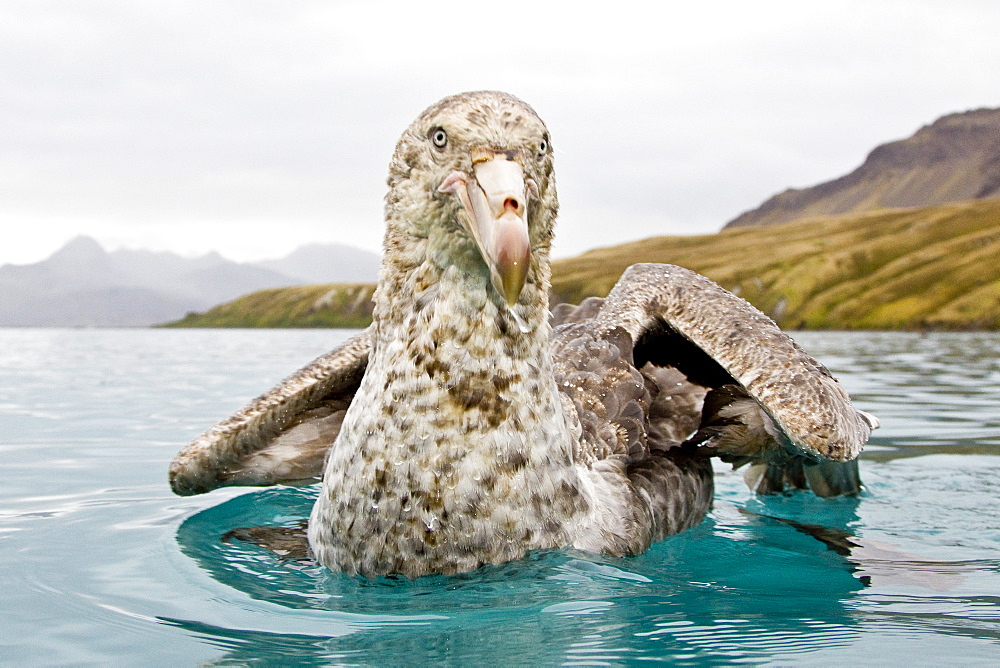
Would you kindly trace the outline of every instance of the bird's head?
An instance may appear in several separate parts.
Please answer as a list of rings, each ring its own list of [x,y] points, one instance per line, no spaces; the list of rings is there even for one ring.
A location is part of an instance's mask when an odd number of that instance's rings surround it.
[[[554,181],[552,147],[547,128],[532,108],[522,101],[505,93],[482,91],[447,97],[423,112],[401,136],[391,163],[386,201],[387,253],[412,238],[427,239],[427,258],[442,268],[458,265],[462,271],[481,274],[489,282],[497,297],[512,308],[519,300],[526,282],[548,289],[548,254],[558,205]]]

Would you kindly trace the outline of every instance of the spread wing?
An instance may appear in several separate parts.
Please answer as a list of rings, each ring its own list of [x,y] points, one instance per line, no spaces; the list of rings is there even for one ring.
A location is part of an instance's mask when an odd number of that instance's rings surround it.
[[[365,330],[293,374],[230,417],[216,425],[193,441],[176,456],[170,465],[169,477],[172,490],[179,495],[200,494],[221,486],[289,484],[316,481],[321,476],[327,452],[339,432],[343,416],[359,385],[367,366],[370,347],[369,331]]]
[[[858,491],[856,459],[877,421],[854,408],[846,392],[825,368],[802,350],[764,314],[706,278],[677,266],[640,263],[629,268],[605,300],[589,300],[576,309],[556,308],[557,326],[553,334],[558,380],[575,405],[583,430],[580,456],[585,462],[625,454],[633,468],[651,454],[671,449],[681,441],[736,464],[755,463],[748,482],[760,492],[780,491],[786,483],[799,487],[811,486],[817,494],[828,496]],[[634,425],[644,420],[645,434]]]

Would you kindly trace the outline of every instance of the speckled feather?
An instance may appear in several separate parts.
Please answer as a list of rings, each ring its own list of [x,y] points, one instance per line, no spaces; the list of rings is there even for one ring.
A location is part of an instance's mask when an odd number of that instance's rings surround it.
[[[548,130],[530,107],[509,95],[482,91],[448,98],[425,111],[401,137],[390,165],[385,251],[371,328],[309,366],[193,442],[171,465],[171,485],[180,494],[199,493],[224,484],[274,484],[322,475],[323,485],[309,521],[308,537],[314,558],[333,569],[362,575],[452,573],[519,558],[529,550],[569,547],[621,556],[643,552],[651,542],[698,523],[712,504],[711,454],[719,454],[740,418],[720,417],[728,405],[701,410],[706,391],[733,385],[754,408],[743,411],[771,430],[758,449],[794,449],[839,460],[856,454],[867,435],[846,395],[826,372],[752,307],[692,272],[658,264],[630,268],[608,298],[557,309],[550,323],[547,307],[550,268],[548,256],[557,206]],[[471,154],[486,147],[521,160],[525,176],[537,189],[526,207],[532,257],[524,286],[512,307],[493,287],[489,269],[468,232],[467,211],[437,187],[453,169],[472,174]],[[435,147],[428,139],[436,127],[448,130],[448,147]],[[686,358],[671,362],[676,347]]]
[[[769,318],[747,302],[733,295],[708,279],[682,267],[652,264],[637,264],[629,267],[607,298],[592,324],[597,332],[623,328],[636,338],[667,327],[695,345],[719,365],[767,414],[793,448],[814,457],[839,461],[854,460],[873,429],[872,418],[854,409],[847,393],[825,367],[806,353]]]
[[[231,416],[209,429],[176,455],[169,467],[169,481],[174,492],[180,495],[201,494],[221,486],[234,485],[268,485],[308,480],[319,476],[327,452],[339,430],[339,422],[364,374],[370,348],[370,334],[366,330],[299,370]]]

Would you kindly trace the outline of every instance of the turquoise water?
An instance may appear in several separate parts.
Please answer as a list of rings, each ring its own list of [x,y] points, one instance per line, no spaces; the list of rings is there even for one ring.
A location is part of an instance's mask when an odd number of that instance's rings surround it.
[[[0,330],[0,663],[8,665],[279,665],[464,663],[627,664],[656,658],[678,664],[869,665],[997,664],[1000,644],[1000,334],[800,333],[795,338],[836,372],[862,407],[883,419],[861,466],[868,491],[857,500],[821,500],[806,494],[773,498],[752,497],[737,474],[720,467],[715,509],[701,525],[632,559],[612,559],[576,552],[554,552],[456,577],[365,581],[275,557],[252,546],[219,538],[238,525],[293,523],[307,515],[315,489],[223,490],[196,498],[175,498],[166,485],[167,462],[184,443],[298,366],[335,345],[347,333],[330,331]]]

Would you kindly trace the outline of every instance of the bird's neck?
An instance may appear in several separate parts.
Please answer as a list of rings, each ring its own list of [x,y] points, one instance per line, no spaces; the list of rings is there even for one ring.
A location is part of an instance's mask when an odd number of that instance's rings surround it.
[[[481,357],[488,353],[494,360],[498,357],[521,359],[540,355],[548,357],[548,295],[550,272],[547,248],[534,257],[517,304],[509,307],[497,293],[490,281],[489,271],[471,241],[436,237],[400,240],[390,232],[386,243],[395,252],[387,253],[383,261],[373,315],[375,348],[403,343],[416,354],[441,344],[457,344],[461,356]],[[447,345],[438,355],[450,353]]]
[[[426,377],[429,382],[447,388],[468,380],[519,372],[522,367],[550,370],[547,284],[527,283],[517,304],[509,306],[496,295],[484,266],[463,267],[459,263],[440,267],[429,261],[413,267],[384,267],[379,288],[375,297],[373,363],[406,370],[409,375]]]
[[[572,465],[573,439],[553,375],[544,287],[536,283],[526,285],[519,307],[528,331],[521,331],[503,303],[491,296],[487,277],[424,263],[401,273],[398,258],[384,265],[376,300],[373,345],[366,374],[348,412],[327,463],[324,488],[311,517],[310,543],[321,561],[352,573],[402,572],[409,575],[467,570],[483,563],[516,559],[527,550],[568,543],[567,527],[581,511],[577,475]],[[420,557],[405,558],[413,544],[420,546]],[[378,561],[388,554],[401,555],[398,561]]]
[[[429,260],[408,267],[398,254],[384,263],[374,311],[373,346],[366,377],[355,400],[362,399],[367,408],[352,415],[390,449],[412,456],[419,452],[438,458],[447,449],[449,458],[464,458],[466,453],[481,449],[485,459],[545,452],[554,448],[567,457],[569,448],[565,420],[552,369],[547,301],[547,273],[530,276],[518,303],[511,308],[494,294],[485,267],[478,270],[455,263],[441,268]]]

